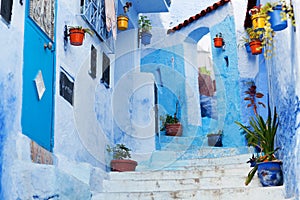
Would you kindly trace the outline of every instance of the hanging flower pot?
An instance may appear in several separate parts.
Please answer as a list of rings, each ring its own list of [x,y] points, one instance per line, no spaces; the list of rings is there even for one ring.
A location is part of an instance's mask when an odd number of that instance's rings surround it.
[[[142,32],[141,35],[141,43],[145,45],[146,45],[150,44],[152,36],[152,34],[148,32]]]
[[[287,26],[286,14],[282,9],[282,5],[277,5],[277,6],[273,8],[273,11],[268,13],[268,14],[270,17],[271,28],[275,31],[279,31],[284,30]],[[283,16],[284,15],[286,16]],[[284,19],[286,20],[283,20]]]
[[[259,30],[264,29],[265,23],[265,21],[267,16],[268,15],[264,14],[257,13],[251,16],[253,28],[255,30]]]
[[[128,17],[121,15],[117,17],[117,21],[118,29],[124,31],[122,30],[126,30],[128,27]]]
[[[83,40],[85,36],[85,33],[87,33],[91,35],[93,35],[93,31],[89,30],[91,29],[85,28],[80,27],[82,26],[79,26],[75,27],[69,27],[70,44],[76,46],[81,46],[83,44]]]
[[[251,53],[251,49],[250,44],[248,41],[246,44],[245,42],[245,48],[247,52],[247,53]]]
[[[250,45],[251,51],[253,55],[257,55],[262,53],[262,48],[261,41],[259,40],[254,40],[250,42]]]
[[[150,32],[152,28],[151,22],[150,19],[149,20],[147,16],[145,16],[141,15],[138,22],[139,24],[139,32],[141,40],[141,43],[145,45],[146,45],[150,44],[152,35]]]
[[[79,46],[83,44],[84,35],[85,35],[84,31],[81,29],[70,29],[69,33],[70,35],[70,44],[75,46]]]
[[[215,35],[217,36],[213,39],[214,41],[214,45],[216,48],[220,48],[223,47],[224,44],[222,36],[222,33],[219,33]]]

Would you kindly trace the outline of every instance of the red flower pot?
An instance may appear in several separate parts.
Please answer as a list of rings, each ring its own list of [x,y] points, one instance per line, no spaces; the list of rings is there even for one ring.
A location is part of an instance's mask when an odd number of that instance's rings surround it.
[[[223,38],[222,38],[216,37],[218,38],[214,38],[214,46],[218,48],[221,48],[223,45]]]
[[[178,123],[174,124],[166,124],[166,135],[171,136],[181,136],[182,134],[182,127],[181,123]]]
[[[261,54],[262,52],[262,50],[261,41],[257,40],[253,40],[255,41],[251,41],[250,44],[251,51],[253,55]]]
[[[133,160],[127,159],[120,159],[116,160],[111,160],[111,170],[114,171],[122,172],[129,171],[135,171],[136,165],[137,167],[137,162]]]
[[[79,46],[82,45],[85,33],[84,30],[80,29],[71,29],[69,30],[70,40],[70,44],[75,46]]]

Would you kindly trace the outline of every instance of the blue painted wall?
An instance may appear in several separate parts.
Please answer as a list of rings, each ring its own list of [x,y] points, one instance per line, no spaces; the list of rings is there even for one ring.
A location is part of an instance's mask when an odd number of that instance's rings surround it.
[[[219,116],[217,125],[218,129],[223,129],[224,135],[223,139],[225,146],[236,147],[245,145],[244,139],[234,121],[240,120],[240,101],[239,76],[238,66],[237,49],[235,33],[235,24],[233,16],[227,16],[222,22],[210,28],[211,35],[212,39],[217,33],[221,32],[223,36],[225,43],[224,49],[220,48],[212,48],[213,62],[214,62],[216,78],[217,88],[217,94],[218,110]]]
[[[0,72],[0,94],[1,98],[0,103],[0,177],[1,183],[6,181],[2,179],[2,173],[4,169],[3,166],[5,166],[5,161],[3,153],[4,153],[4,145],[8,136],[10,132],[15,130],[14,127],[14,122],[15,124],[17,110],[16,101],[17,100],[16,95],[14,79],[14,75],[11,73],[5,74],[1,74]],[[0,199],[4,199],[4,191],[1,189],[3,188],[1,185],[0,190]]]
[[[149,54],[141,59],[141,72],[150,72],[154,74],[155,80],[157,84],[158,90],[158,103],[160,107],[159,112],[159,116],[167,114],[172,115],[176,112],[176,102],[179,102],[178,107],[178,112],[177,116],[181,121],[181,113],[187,111],[182,111],[182,105],[185,101],[185,83],[184,66],[183,49],[182,45],[178,45],[164,49],[159,49]],[[161,77],[159,77],[158,71],[159,69]]]
[[[219,48],[212,48],[213,61],[214,63],[217,86],[217,104],[218,120],[212,119],[206,117],[202,118],[202,127],[195,127],[198,135],[205,135],[211,132],[215,132],[220,129],[222,129],[224,133],[223,144],[227,147],[237,147],[245,145],[244,137],[240,133],[239,129],[233,121],[240,120],[240,101],[239,78],[237,52],[235,33],[235,25],[233,17],[228,16],[220,23],[210,28],[211,36],[214,37],[217,33],[222,32],[226,44],[225,49]],[[185,88],[184,61],[183,54],[184,56],[183,46],[175,43],[174,46],[153,51],[154,50],[144,50],[144,56],[141,61],[141,71],[150,72],[154,74],[158,88],[158,93],[159,115],[169,114],[174,115],[176,102],[179,99],[181,111],[181,115],[179,117],[183,123],[184,127],[190,126],[184,116],[187,116],[187,110],[185,96]],[[190,39],[195,40],[199,40],[200,38],[193,37],[196,30],[191,30]],[[173,77],[172,71],[167,71],[173,68],[173,64],[178,76]],[[184,131],[188,128],[184,128],[183,136],[190,134]],[[161,77],[159,77],[158,70],[160,70]],[[178,90],[172,91],[173,88],[177,88]],[[172,58],[174,58],[174,65],[172,62]],[[201,28],[197,30],[202,30]]]

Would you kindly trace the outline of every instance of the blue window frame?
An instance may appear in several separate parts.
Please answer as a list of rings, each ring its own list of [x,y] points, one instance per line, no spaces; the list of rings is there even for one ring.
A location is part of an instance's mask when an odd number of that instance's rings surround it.
[[[108,32],[106,28],[106,24],[105,5],[104,0],[85,0],[83,1],[82,10],[82,15],[83,17],[95,32],[100,39],[100,40],[104,42],[111,51],[114,52],[114,41],[112,35],[112,31]]]

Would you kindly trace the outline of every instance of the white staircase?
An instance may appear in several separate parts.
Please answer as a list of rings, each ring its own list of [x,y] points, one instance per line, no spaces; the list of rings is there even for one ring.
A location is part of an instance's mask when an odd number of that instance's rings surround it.
[[[223,148],[225,152],[234,152],[231,154],[227,154],[223,157],[214,158],[210,155],[208,159],[209,153],[215,149],[207,148],[198,152],[198,158],[188,159],[180,159],[177,152],[166,151],[154,152],[151,161],[145,166],[139,166],[135,172],[111,172],[108,179],[103,182],[103,193],[94,194],[92,200],[165,200],[174,199],[189,200],[193,199],[198,200],[251,200],[255,199],[260,200],[284,200],[284,186],[272,187],[262,187],[256,175],[249,186],[245,186],[244,182],[250,168],[246,161],[251,157],[251,153],[236,155],[234,150]],[[215,151],[222,151],[220,148]],[[177,160],[173,159],[177,156]]]

